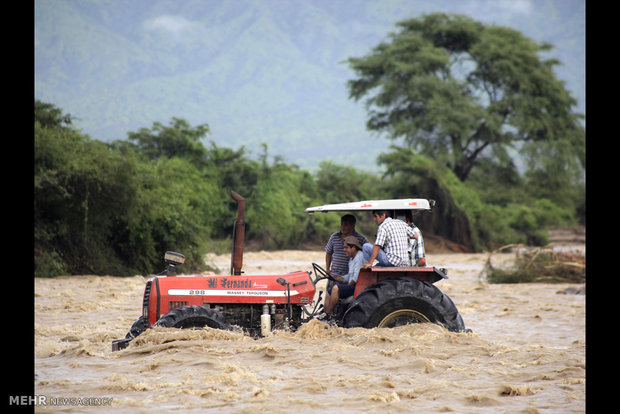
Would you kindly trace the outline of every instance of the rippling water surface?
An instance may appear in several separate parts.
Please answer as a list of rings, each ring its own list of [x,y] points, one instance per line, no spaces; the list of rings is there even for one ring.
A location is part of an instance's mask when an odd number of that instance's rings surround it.
[[[255,340],[238,333],[210,329],[182,330],[160,328],[144,332],[123,351],[111,352],[111,340],[122,338],[139,315],[145,279],[140,276],[128,278],[85,276],[35,280],[35,394],[55,398],[100,398],[106,406],[37,406],[36,412],[101,412],[134,413],[172,412],[297,413],[322,412],[355,413],[365,412],[552,413],[585,413],[585,294],[562,294],[565,289],[579,285],[555,284],[489,285],[479,276],[487,257],[483,254],[429,254],[429,264],[448,268],[450,278],[436,285],[453,299],[471,333],[455,334],[428,323],[389,329],[343,329],[312,320],[296,332],[277,331],[272,336]],[[324,263],[323,252],[285,251],[246,253],[244,263],[245,274],[281,274],[298,270],[311,270],[310,262]],[[210,255],[207,260],[221,269],[227,269],[231,257]],[[511,255],[500,255],[495,261],[510,260]]]

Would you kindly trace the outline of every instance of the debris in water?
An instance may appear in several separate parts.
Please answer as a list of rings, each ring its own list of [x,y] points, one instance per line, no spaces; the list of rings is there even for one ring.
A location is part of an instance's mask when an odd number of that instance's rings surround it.
[[[548,246],[523,251],[524,245],[506,245],[490,253],[481,275],[486,273],[486,277],[489,283],[585,283],[585,256],[578,252],[561,252],[555,251]],[[494,267],[491,262],[492,255],[520,246],[515,251],[515,259],[513,267],[507,270]]]

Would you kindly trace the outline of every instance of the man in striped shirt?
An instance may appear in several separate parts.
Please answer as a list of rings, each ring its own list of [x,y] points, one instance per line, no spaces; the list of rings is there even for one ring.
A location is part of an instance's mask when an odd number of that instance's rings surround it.
[[[362,246],[368,242],[367,238],[355,230],[356,218],[351,214],[345,214],[341,219],[340,231],[332,234],[325,247],[326,255],[325,257],[326,265],[325,269],[334,276],[345,276],[349,271],[349,258],[345,255],[343,240],[348,236],[352,235],[357,238]]]
[[[363,246],[364,259],[365,263],[362,267],[363,269],[372,267],[374,260],[378,260],[380,266],[392,266],[401,267],[409,265],[409,238],[414,238],[415,234],[412,228],[403,221],[387,217],[386,211],[373,211],[373,219],[378,226],[376,239],[374,245],[366,242]]]

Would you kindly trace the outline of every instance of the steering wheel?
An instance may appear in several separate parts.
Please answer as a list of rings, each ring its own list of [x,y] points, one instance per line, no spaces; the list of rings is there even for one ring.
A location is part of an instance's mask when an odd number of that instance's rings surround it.
[[[316,263],[312,263],[316,279],[312,282],[315,287],[320,280],[328,279],[337,282],[337,280],[320,266]],[[319,306],[322,301],[323,290],[320,289],[318,299],[314,304],[314,308],[312,311],[308,311],[305,307],[301,307],[302,311],[312,318],[316,317],[321,311],[322,306],[323,305]]]
[[[318,276],[314,282],[315,286],[317,282],[322,279],[327,278],[335,282],[338,282],[335,278],[319,265],[316,263],[312,263],[312,265],[316,275]]]

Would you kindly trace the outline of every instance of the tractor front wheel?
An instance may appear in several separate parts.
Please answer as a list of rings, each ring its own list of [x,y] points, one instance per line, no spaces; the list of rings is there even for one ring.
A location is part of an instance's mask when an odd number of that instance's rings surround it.
[[[142,316],[140,316],[133,324],[130,329],[128,333],[126,335],[126,339],[130,340],[135,338],[145,331],[147,327],[147,320]]]
[[[393,327],[413,323],[423,323],[427,322],[440,324],[450,331],[457,332],[464,332],[465,328],[463,320],[452,300],[431,283],[421,281],[413,278],[401,277],[402,278],[384,280],[368,287],[353,301],[343,318],[343,326],[348,328],[355,327],[371,328],[376,327]]]
[[[187,306],[175,309],[162,316],[155,324],[154,326],[181,328],[201,328],[205,326],[218,329],[231,330],[232,328],[225,320],[222,315],[211,309],[208,309],[201,306],[194,305],[192,306]]]

